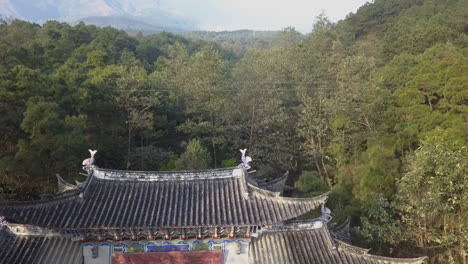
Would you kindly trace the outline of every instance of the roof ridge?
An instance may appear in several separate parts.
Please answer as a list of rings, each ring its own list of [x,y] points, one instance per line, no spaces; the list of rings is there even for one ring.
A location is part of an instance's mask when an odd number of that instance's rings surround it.
[[[286,171],[283,175],[272,180],[264,182],[259,183],[259,186],[267,186],[278,183],[282,181],[287,179],[289,175],[289,171]]]
[[[311,218],[313,219],[301,220],[290,220],[286,221],[274,226],[273,228],[265,230],[267,232],[284,232],[297,231],[312,230],[323,229],[326,224],[321,218]]]
[[[345,221],[344,221],[338,225],[332,228],[332,230],[337,231],[341,230],[342,229],[346,229],[350,228],[351,217],[349,216],[348,216]]]
[[[364,248],[352,245],[351,244],[333,237],[330,230],[327,225],[327,230],[330,237],[335,242],[336,250],[340,250],[347,253],[363,257],[367,259],[371,259],[379,261],[391,262],[391,263],[414,264],[420,263],[428,257],[424,256],[422,257],[408,258],[400,258],[388,257],[380,256],[368,253],[371,249]],[[350,223],[350,216],[343,223],[338,226],[340,229],[344,226],[348,226]]]
[[[29,206],[42,205],[47,204],[47,205],[51,204],[55,204],[55,202],[59,202],[64,201],[78,197],[85,191],[92,181],[93,177],[89,177],[84,181],[79,184],[81,185],[76,185],[76,188],[65,190],[61,192],[55,193],[46,194],[42,196],[43,198],[39,200],[15,201],[0,201],[0,206],[5,207]],[[65,181],[57,174],[58,181],[62,180]],[[92,175],[92,172],[89,174]]]
[[[81,192],[81,190],[77,188],[77,189],[68,190],[60,193],[50,194],[39,200],[17,201],[0,201],[0,206],[5,207],[27,206],[46,204],[54,202],[58,202],[77,197]]]
[[[39,227],[34,225],[25,224],[7,223],[9,222],[1,224],[1,225],[5,230],[7,232],[13,235],[20,236],[30,236],[51,237],[51,236],[58,237],[63,237],[61,234],[53,230],[46,228]]]
[[[329,192],[324,193],[318,196],[312,197],[307,197],[303,198],[297,197],[284,197],[279,195],[279,192],[273,192],[256,187],[250,184],[249,185],[250,188],[253,189],[252,194],[265,197],[274,199],[282,201],[295,202],[313,202],[314,204],[318,204],[325,203],[325,202],[328,198]]]
[[[193,180],[208,179],[231,178],[241,177],[242,171],[244,169],[237,167],[228,167],[230,168],[225,168],[202,170],[174,171],[142,171],[120,170],[93,168],[92,173],[93,177],[106,180],[127,180],[150,181],[158,181],[181,180]]]
[[[73,184],[69,183],[66,181],[57,173],[56,175],[58,187],[58,192],[64,192],[70,190],[72,190],[78,188],[78,186]]]
[[[399,258],[380,256],[372,254],[369,254],[370,249],[367,249],[351,245],[345,242],[339,240],[335,240],[337,241],[337,250],[340,250],[349,254],[357,255],[365,258],[370,259],[395,263],[410,264],[422,263],[427,257],[427,256],[418,257],[410,258]]]
[[[250,190],[251,188],[252,193],[259,193],[273,198],[280,197],[280,192],[275,192],[264,189],[256,186],[252,184],[247,182],[247,185]]]
[[[351,218],[352,217],[348,216],[345,221],[344,221],[338,225],[334,226],[330,228],[331,233],[334,239],[338,240],[351,244],[351,228],[350,226],[351,222]]]
[[[241,167],[236,166],[234,167],[216,168],[212,169],[194,170],[188,170],[168,171],[152,171],[132,170],[123,170],[115,169],[99,168],[97,167],[92,170],[96,170],[109,171],[123,172],[127,172],[144,173],[152,174],[153,173],[165,173],[169,174],[178,173],[193,173],[202,172],[221,171],[226,171],[235,169],[239,169]]]

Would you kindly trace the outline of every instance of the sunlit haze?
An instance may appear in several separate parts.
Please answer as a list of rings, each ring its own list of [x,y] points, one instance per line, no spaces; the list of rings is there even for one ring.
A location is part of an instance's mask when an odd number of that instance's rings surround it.
[[[0,0],[0,16],[17,18],[38,23],[42,23],[48,20],[56,20],[74,23],[83,19],[91,23],[97,23],[96,18],[91,22],[85,18],[92,17],[125,17],[133,20],[120,23],[120,27],[126,27],[141,28],[141,24],[135,25],[135,19],[149,25],[164,26],[167,30],[173,27],[185,30],[211,30],[215,31],[247,29],[260,30],[280,30],[286,27],[293,27],[304,33],[310,32],[315,19],[319,14],[323,13],[332,21],[337,21],[346,17],[349,13],[354,12],[361,6],[365,4],[367,0],[290,0],[286,1],[270,0],[138,0],[37,0],[33,1],[25,0]],[[108,21],[100,26],[109,25],[116,26],[115,22],[107,25],[110,20],[101,20],[97,22]]]
[[[199,28],[206,30],[231,30],[240,29],[271,30],[278,30],[288,26],[291,26],[302,32],[309,32],[316,16],[323,12],[333,21],[345,18],[350,12],[355,12],[358,8],[366,3],[366,0],[292,0],[285,1],[271,0],[199,0],[195,1],[185,0],[167,0],[159,2],[160,7],[167,10],[177,11],[178,13],[191,18],[199,22]]]

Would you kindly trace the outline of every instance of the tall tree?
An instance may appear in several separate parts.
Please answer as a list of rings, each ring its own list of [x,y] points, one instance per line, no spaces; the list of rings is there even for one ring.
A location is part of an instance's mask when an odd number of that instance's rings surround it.
[[[131,158],[132,145],[132,141],[137,130],[147,128],[151,128],[154,116],[152,109],[154,107],[158,104],[158,96],[155,90],[150,88],[145,70],[136,66],[125,67],[120,65],[118,71],[119,77],[116,81],[116,102],[124,111],[126,119],[125,121],[127,129],[127,151],[126,164],[127,170],[131,166],[130,162]]]
[[[208,150],[202,145],[200,140],[196,139],[189,140],[189,142],[184,153],[181,154],[180,158],[176,160],[175,165],[175,170],[200,170],[209,168],[210,158],[211,160]]]
[[[430,133],[421,143],[420,148],[409,157],[407,171],[399,182],[396,204],[401,213],[403,222],[405,226],[405,238],[421,248],[439,248],[444,253],[439,255],[439,261],[445,260],[449,263],[466,263],[466,247],[468,224],[468,206],[466,202],[468,198],[468,149],[463,141],[461,141],[449,132],[438,128]]]
[[[186,109],[188,120],[178,128],[186,133],[202,138],[211,145],[211,149],[213,158],[213,166],[217,168],[218,162],[218,151],[219,145],[223,144],[224,126],[223,114],[225,110],[225,101],[226,97],[225,90],[225,84],[226,72],[225,63],[222,59],[218,51],[211,46],[206,46],[200,51],[194,54],[191,58],[188,66],[184,75],[186,81],[183,86],[183,92],[186,102]]]
[[[252,51],[246,54],[244,58],[238,62],[232,72],[233,89],[237,90],[237,94],[230,99],[230,110],[227,114],[229,120],[230,130],[229,134],[235,149],[244,146],[248,149],[255,160],[262,163],[275,163],[295,170],[298,162],[293,157],[297,157],[296,124],[295,108],[298,104],[290,75],[288,55],[282,48],[268,51]]]

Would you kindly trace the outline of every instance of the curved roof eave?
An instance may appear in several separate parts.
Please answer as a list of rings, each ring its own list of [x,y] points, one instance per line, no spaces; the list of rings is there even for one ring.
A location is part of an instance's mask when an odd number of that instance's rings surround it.
[[[318,218],[318,219],[288,221],[263,232],[259,237],[253,240],[253,258],[251,262],[256,263],[270,263],[272,259],[279,260],[289,259],[289,254],[295,254],[299,257],[295,263],[301,264],[310,263],[309,260],[314,259],[319,260],[318,255],[321,255],[320,259],[324,256],[328,256],[326,263],[331,264],[342,263],[336,262],[335,257],[339,254],[345,258],[353,261],[345,263],[364,263],[363,260],[367,263],[375,264],[379,263],[394,264],[421,264],[427,258],[426,256],[413,258],[398,258],[386,257],[368,254],[369,249],[362,248],[351,245],[333,238],[328,227],[324,221]],[[282,245],[298,245],[304,243],[304,236],[310,236],[315,238],[306,240],[311,244],[306,247],[295,247],[287,248],[281,251],[276,251],[266,250],[262,245],[271,243],[273,240],[277,244],[281,244],[280,240],[285,239],[289,242]],[[291,243],[291,242],[299,239],[302,242]],[[311,251],[309,248],[316,249]],[[257,242],[260,245],[256,246]],[[316,224],[319,222],[323,224]]]

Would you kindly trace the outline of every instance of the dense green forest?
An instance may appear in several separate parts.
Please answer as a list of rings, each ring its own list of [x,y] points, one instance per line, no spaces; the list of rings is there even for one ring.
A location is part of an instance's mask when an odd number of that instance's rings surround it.
[[[396,256],[429,255],[429,263],[467,263],[468,235],[468,2],[463,0],[375,0],[337,23],[332,23],[324,16],[317,17],[311,34],[303,35],[288,27],[265,42],[254,42],[246,46],[231,37],[227,42],[236,43],[234,48],[203,40],[191,40],[167,33],[133,37],[122,31],[80,24],[73,26],[53,21],[40,25],[17,20],[0,25],[0,199],[31,199],[55,190],[55,172],[71,182],[84,179],[79,174],[82,160],[88,157],[87,149],[97,149],[97,165],[104,168],[143,170],[177,170],[232,166],[239,162],[239,148],[248,148],[255,165],[268,164],[290,170],[300,195],[307,196],[331,190],[328,206],[333,210],[334,221],[340,222],[352,215],[358,243],[371,247],[379,253]]]
[[[292,43],[292,41],[298,42],[304,39],[304,36],[298,32],[296,32],[294,28],[286,28],[282,31],[258,31],[248,30],[226,31],[215,32],[213,31],[196,31],[182,32],[177,34],[189,39],[200,40],[216,43],[224,49],[232,52],[238,56],[243,56],[248,51],[252,49],[266,49],[282,43],[287,36],[290,39],[286,39],[287,43]]]

